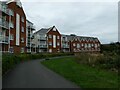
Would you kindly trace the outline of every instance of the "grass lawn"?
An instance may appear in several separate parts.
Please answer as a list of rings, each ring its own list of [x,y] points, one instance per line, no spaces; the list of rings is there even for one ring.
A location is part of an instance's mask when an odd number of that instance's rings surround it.
[[[116,73],[111,72],[103,70],[97,69],[98,68],[89,67],[89,66],[76,63],[75,58],[73,57],[61,57],[63,58],[59,58],[55,59],[57,58],[51,60],[47,60],[42,62],[41,63],[50,69],[66,78],[71,81],[75,83],[82,88],[118,88],[118,74]]]

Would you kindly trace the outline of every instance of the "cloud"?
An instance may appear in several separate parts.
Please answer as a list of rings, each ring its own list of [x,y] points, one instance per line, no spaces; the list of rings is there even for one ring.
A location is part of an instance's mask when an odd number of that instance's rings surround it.
[[[113,41],[117,41],[118,33],[118,28],[117,24],[118,20],[117,15],[117,3],[109,2],[70,2],[32,2],[23,2],[23,7],[27,16],[27,18],[35,24],[37,30],[39,30],[41,28],[46,27],[46,28],[50,27],[54,25],[59,29],[60,33],[66,34],[70,34],[73,33],[78,35],[89,36],[98,37],[102,43],[108,43]]]

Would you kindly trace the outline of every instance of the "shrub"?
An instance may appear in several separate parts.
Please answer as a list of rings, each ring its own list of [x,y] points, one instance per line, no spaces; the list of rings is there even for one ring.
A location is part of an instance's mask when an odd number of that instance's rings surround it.
[[[111,70],[118,70],[120,65],[120,61],[118,60],[120,60],[120,56],[114,53],[110,53],[112,52],[108,53],[106,53],[102,54],[104,55],[100,54],[97,55],[84,53],[80,54],[80,53],[76,55],[76,59],[78,63],[85,64],[92,66],[95,66],[99,68]]]
[[[40,53],[38,54],[21,54],[17,55],[13,54],[3,54],[2,57],[2,74],[6,74],[4,73],[6,72],[10,69],[11,69],[17,64],[23,61],[25,61],[37,59],[47,58],[52,57],[59,56],[72,55],[74,54],[72,53],[53,53],[55,54],[49,53]]]

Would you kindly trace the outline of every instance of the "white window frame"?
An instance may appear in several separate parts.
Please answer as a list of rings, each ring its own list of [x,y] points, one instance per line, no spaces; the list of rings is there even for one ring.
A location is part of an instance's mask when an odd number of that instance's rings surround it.
[[[12,47],[10,47],[9,50],[10,53],[14,53],[14,48]]]
[[[24,43],[24,37],[22,37],[21,40],[22,43]]]
[[[50,34],[47,36],[50,38],[52,38],[52,35]]]
[[[21,48],[21,53],[24,53],[25,51],[24,47]]]
[[[24,32],[24,27],[22,25],[22,29],[21,32]]]
[[[56,35],[53,35],[53,48],[56,48]]]
[[[80,44],[78,42],[77,44],[77,48],[80,48]]]
[[[23,23],[24,21],[24,17],[22,15],[21,20]]]
[[[73,46],[76,46],[75,42],[74,44],[73,42]]]
[[[12,34],[10,34],[10,40],[14,40],[14,35]]]
[[[49,49],[50,54],[52,51],[52,49]]]
[[[14,28],[14,25],[12,21],[8,24],[10,24],[10,28]]]
[[[81,45],[84,46],[83,42]]]
[[[60,42],[57,42],[57,46],[60,46]]]
[[[60,36],[57,36],[57,39],[60,39]]]
[[[14,11],[10,9],[9,10],[9,14],[12,16],[14,16]]]
[[[49,46],[52,46],[52,42],[49,42]]]

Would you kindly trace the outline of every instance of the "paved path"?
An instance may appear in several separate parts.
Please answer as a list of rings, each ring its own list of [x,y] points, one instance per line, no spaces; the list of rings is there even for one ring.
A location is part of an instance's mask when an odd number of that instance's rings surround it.
[[[18,64],[16,67],[17,68],[15,68],[3,77],[3,88],[78,88],[78,86],[77,86],[73,83],[67,80],[59,75],[48,69],[44,66],[41,63],[40,65],[40,60],[33,60],[31,61],[30,61]]]

